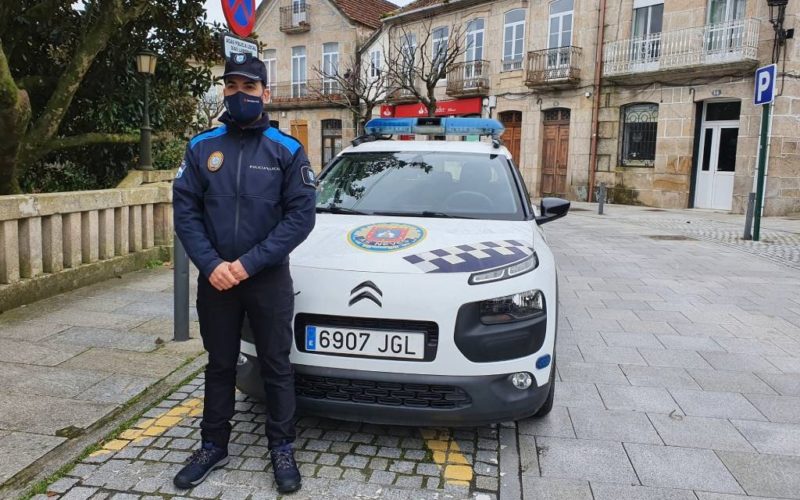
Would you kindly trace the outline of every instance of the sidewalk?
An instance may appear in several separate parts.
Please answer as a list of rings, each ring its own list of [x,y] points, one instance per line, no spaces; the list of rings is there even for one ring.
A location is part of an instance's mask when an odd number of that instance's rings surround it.
[[[82,435],[124,407],[128,402],[201,353],[202,345],[196,338],[182,343],[172,342],[172,270],[162,267],[124,275],[116,279],[57,296],[0,314],[0,457],[0,488],[34,463],[72,438]],[[196,313],[192,307],[192,336],[197,337]]]
[[[800,214],[792,217],[762,217],[760,242],[742,240],[745,216],[709,210],[691,209],[662,209],[638,206],[618,205],[606,205],[603,216],[597,215],[597,203],[572,202],[571,212],[575,215],[600,217],[630,224],[652,228],[657,231],[678,232],[693,239],[711,241],[786,265],[795,269],[800,269]]]

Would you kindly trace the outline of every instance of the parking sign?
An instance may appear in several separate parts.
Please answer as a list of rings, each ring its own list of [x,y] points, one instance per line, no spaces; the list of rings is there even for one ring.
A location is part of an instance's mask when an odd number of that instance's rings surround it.
[[[771,104],[774,100],[776,87],[775,83],[777,74],[777,67],[774,63],[773,64],[757,69],[755,76],[755,87],[754,104],[757,105]]]

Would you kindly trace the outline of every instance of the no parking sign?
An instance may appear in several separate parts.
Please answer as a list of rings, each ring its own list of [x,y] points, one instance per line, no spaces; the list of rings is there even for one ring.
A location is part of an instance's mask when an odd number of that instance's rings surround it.
[[[256,14],[255,4],[255,0],[221,0],[223,12],[230,28],[237,35],[244,37],[248,37],[252,32],[254,26]]]

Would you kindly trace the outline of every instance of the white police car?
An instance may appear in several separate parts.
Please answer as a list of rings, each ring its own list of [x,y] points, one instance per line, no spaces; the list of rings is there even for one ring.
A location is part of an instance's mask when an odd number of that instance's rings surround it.
[[[293,351],[299,411],[344,419],[393,424],[474,425],[548,414],[553,404],[557,318],[557,282],[555,261],[538,226],[567,214],[569,202],[554,198],[544,199],[538,211],[532,207],[522,179],[507,149],[498,141],[504,127],[493,119],[418,119],[374,119],[366,127],[367,134],[339,154],[320,174],[316,226],[308,239],[291,254],[291,266],[296,292]],[[249,329],[244,328],[237,385],[245,393],[264,398]],[[492,141],[392,141],[390,136],[400,134],[491,136]]]

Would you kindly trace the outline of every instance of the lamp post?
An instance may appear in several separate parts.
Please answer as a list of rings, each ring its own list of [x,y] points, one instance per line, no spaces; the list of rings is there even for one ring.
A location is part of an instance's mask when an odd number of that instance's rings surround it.
[[[149,82],[150,78],[155,72],[157,57],[155,53],[146,50],[139,52],[136,56],[137,71],[144,76],[144,108],[140,139],[140,151],[139,162],[137,166],[137,170],[153,170],[151,154],[151,130],[149,118]]]

